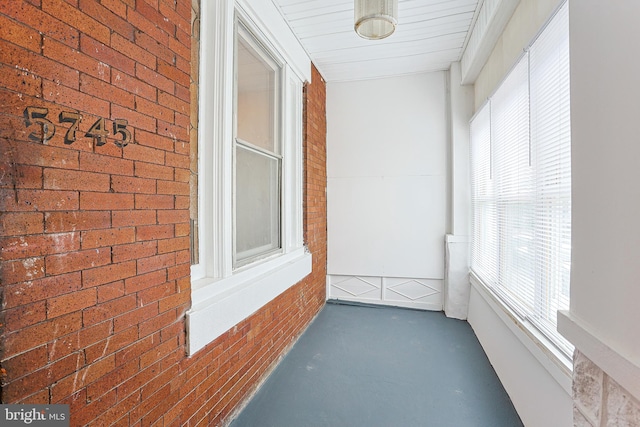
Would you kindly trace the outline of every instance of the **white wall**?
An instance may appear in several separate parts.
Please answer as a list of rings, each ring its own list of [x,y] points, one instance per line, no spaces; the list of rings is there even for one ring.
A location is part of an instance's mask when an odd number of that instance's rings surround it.
[[[414,298],[428,292],[430,303],[438,302],[440,310],[444,260],[444,240],[446,221],[447,139],[446,118],[446,81],[444,72],[431,73],[364,81],[327,83],[328,256],[328,275],[341,277],[362,276],[379,278],[367,282],[372,291],[371,298],[384,300],[384,278],[420,279],[415,284],[404,286],[402,292]]]
[[[521,0],[502,34],[499,38],[491,54],[474,84],[475,92],[475,104],[477,108],[485,102],[515,63],[518,58],[523,54],[523,49],[528,45],[561,2],[561,0]]]
[[[543,349],[537,346],[523,330],[480,288],[473,286],[471,290],[468,320],[482,345],[493,367],[510,397],[521,419],[526,427],[568,427],[572,425],[572,413],[571,380],[565,369],[548,359]]]
[[[640,88],[637,81],[640,74],[640,59],[636,44],[640,37],[640,2],[618,0],[603,2],[596,0],[570,1],[572,158],[572,251],[571,306],[569,315],[579,331],[568,330],[563,332],[588,357],[640,399],[640,311],[638,307],[640,296]],[[595,355],[598,343],[603,352]],[[628,369],[617,371],[625,363]]]

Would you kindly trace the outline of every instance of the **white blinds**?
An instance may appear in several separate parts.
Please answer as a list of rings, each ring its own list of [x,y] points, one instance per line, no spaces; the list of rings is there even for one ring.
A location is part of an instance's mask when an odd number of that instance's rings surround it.
[[[571,180],[569,94],[569,48],[568,11],[565,3],[487,103],[476,115],[471,123],[472,196],[473,214],[472,271],[513,309],[543,332],[562,350],[569,354],[572,346],[556,332],[556,310],[569,308],[569,289],[571,226]]]

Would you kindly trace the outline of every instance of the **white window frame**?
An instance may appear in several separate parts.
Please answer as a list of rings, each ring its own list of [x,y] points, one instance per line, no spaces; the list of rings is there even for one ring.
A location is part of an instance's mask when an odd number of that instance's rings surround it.
[[[515,298],[524,295],[517,292],[510,294],[507,288],[511,286],[518,287],[518,283],[504,282],[504,278],[501,274],[502,265],[498,260],[500,256],[499,242],[477,242],[479,226],[485,224],[479,224],[474,228],[472,246],[476,245],[472,250],[471,283],[477,288],[491,295],[493,300],[499,304],[509,316],[526,330],[528,335],[545,348],[547,353],[553,356],[554,361],[567,370],[571,369],[570,358],[573,351],[572,345],[557,333],[556,325],[552,325],[543,318],[537,318],[542,306],[540,299],[536,294],[542,289],[546,289],[536,282],[531,292],[533,309]],[[482,182],[495,189],[495,169],[493,165],[495,150],[495,139],[492,134],[494,130],[493,105],[492,101],[496,95],[510,79],[511,71],[486,103],[479,109],[471,121],[471,152],[474,148],[473,133],[474,125],[485,125],[478,129],[490,129],[489,144],[490,160],[481,165],[477,160],[475,164],[479,166],[488,165],[490,171],[488,179]],[[531,67],[529,61],[529,48],[517,62],[512,71],[517,69],[521,71],[523,66],[527,69],[527,92],[530,92]],[[482,256],[482,250],[495,250],[498,255],[493,264],[485,261]],[[531,126],[531,100],[528,95],[528,105],[529,127]],[[558,8],[557,12],[567,13],[567,6],[565,2]],[[474,189],[475,204],[483,201],[480,195],[476,194]],[[548,24],[544,26],[539,35],[543,32],[556,16],[555,13]],[[529,161],[531,167],[532,146],[529,144]],[[528,142],[534,142],[529,128]],[[495,234],[499,234],[500,224],[496,224]],[[480,141],[484,141],[479,133],[474,136]],[[495,199],[495,194],[491,192],[490,197]],[[538,38],[532,42],[531,48]],[[477,221],[474,214],[473,222]],[[470,163],[474,165],[473,158]],[[553,307],[551,304],[545,308]],[[532,198],[531,202],[536,203]]]
[[[199,146],[198,168],[199,172],[199,263],[191,267],[191,291],[192,307],[187,313],[187,343],[190,356],[198,351],[306,276],[311,272],[312,258],[303,243],[303,200],[302,103],[303,83],[311,78],[310,60],[272,3],[246,0],[202,1],[201,12]],[[282,108],[279,121],[282,150],[282,205],[281,250],[277,253],[235,269],[233,265],[233,155],[234,120],[234,57],[235,19],[241,20],[243,24],[283,67],[281,81]]]

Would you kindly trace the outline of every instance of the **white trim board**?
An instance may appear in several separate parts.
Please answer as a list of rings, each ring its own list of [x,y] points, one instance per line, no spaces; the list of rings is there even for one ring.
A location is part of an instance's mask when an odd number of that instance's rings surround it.
[[[502,321],[535,358],[565,391],[568,395],[572,394],[572,362],[558,351],[554,351],[552,343],[546,344],[547,340],[542,334],[520,321],[518,316],[501,303],[497,299],[484,285],[480,283],[471,275],[471,285],[485,301]]]

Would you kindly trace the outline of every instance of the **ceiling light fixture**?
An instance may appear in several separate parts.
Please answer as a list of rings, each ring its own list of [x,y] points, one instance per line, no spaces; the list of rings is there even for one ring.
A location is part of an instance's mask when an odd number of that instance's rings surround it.
[[[355,0],[355,23],[354,28],[356,33],[361,37],[366,39],[377,40],[385,38],[391,35],[394,31],[397,24],[398,10],[398,0]]]

